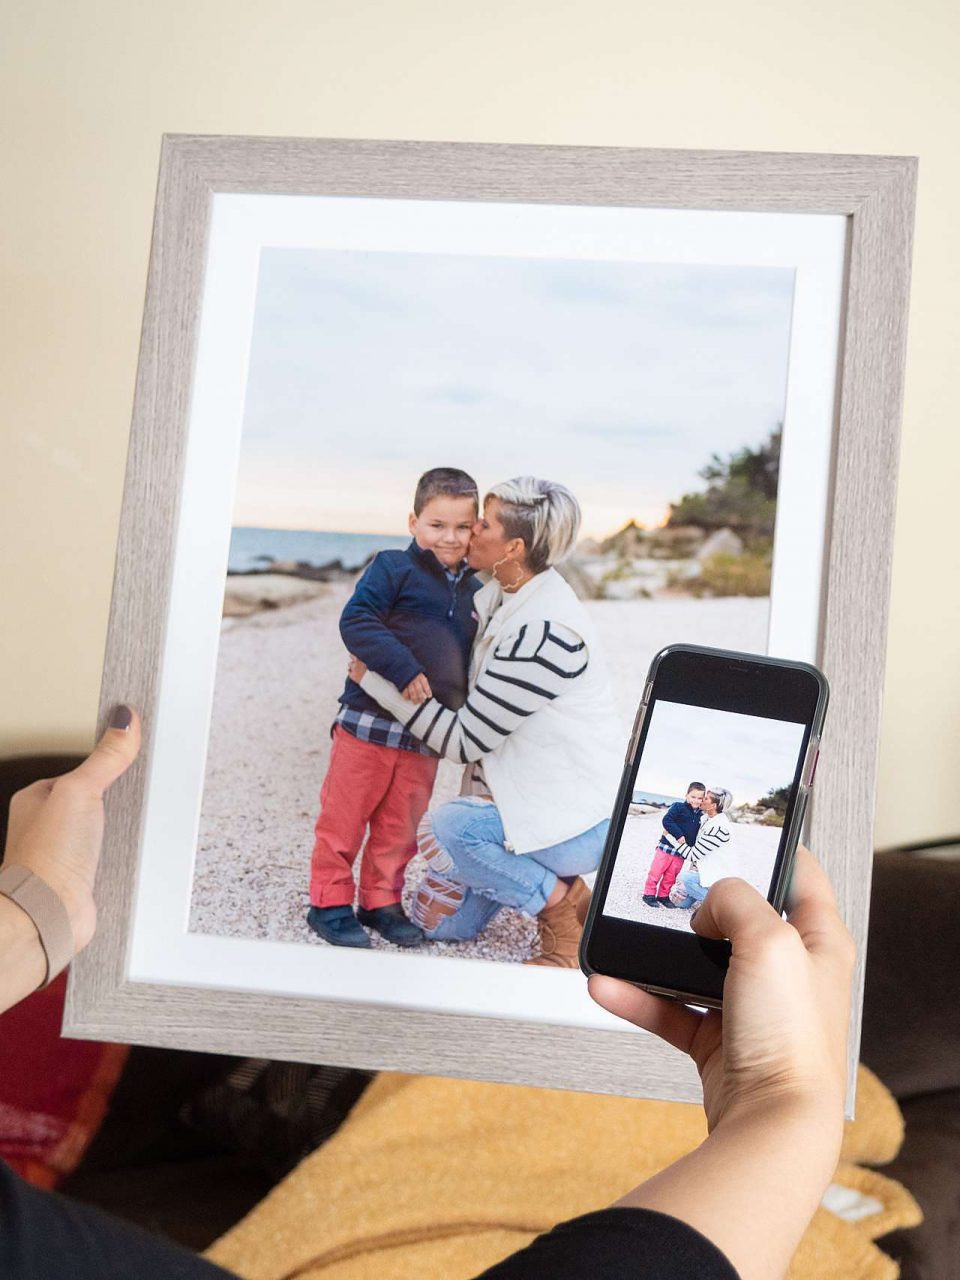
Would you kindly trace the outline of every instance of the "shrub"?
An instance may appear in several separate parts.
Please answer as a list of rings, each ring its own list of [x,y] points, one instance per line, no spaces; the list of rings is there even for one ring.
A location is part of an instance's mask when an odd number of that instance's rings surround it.
[[[678,502],[671,504],[668,526],[696,525],[706,531],[728,527],[737,532],[750,550],[756,551],[761,540],[772,538],[775,520],[780,456],[781,430],[779,426],[757,449],[746,447],[724,458],[715,454],[699,474],[708,486],[705,491],[685,494]]]
[[[636,575],[632,562],[624,558],[620,558],[614,567],[603,574],[602,581],[603,583],[626,580]]]
[[[771,579],[771,561],[767,556],[745,553],[739,556],[718,554],[704,561],[699,575],[686,581],[686,587],[692,595],[721,597],[736,596],[760,597],[769,595]]]

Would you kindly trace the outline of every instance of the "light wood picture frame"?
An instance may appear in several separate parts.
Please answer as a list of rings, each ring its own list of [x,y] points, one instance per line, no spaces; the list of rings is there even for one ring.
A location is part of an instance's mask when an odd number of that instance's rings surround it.
[[[154,727],[177,692],[165,678],[182,490],[192,448],[190,429],[213,204],[218,195],[317,197],[352,200],[767,214],[844,219],[844,261],[824,527],[810,555],[818,563],[815,653],[832,686],[831,706],[808,824],[808,841],[826,865],[859,952],[850,1040],[851,1090],[857,1061],[869,900],[873,818],[902,395],[916,172],[913,158],[414,142],[172,136],[164,139],[100,709],[101,725],[118,701],[138,707],[146,733],[141,759],[108,795],[106,840],[97,885],[99,920],[97,938],[72,966],[63,1032],[71,1036],[691,1101],[701,1096],[693,1063],[652,1036],[615,1025],[568,1025],[540,1017],[419,1007],[394,994],[381,999],[318,998],[289,990],[253,991],[199,973],[195,981],[157,982],[131,977],[134,906],[143,867],[140,854],[157,744]]]

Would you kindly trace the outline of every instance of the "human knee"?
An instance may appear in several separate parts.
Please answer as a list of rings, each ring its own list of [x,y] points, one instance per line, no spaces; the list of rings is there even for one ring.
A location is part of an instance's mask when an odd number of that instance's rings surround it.
[[[486,816],[478,806],[453,800],[437,809],[432,815],[432,828],[436,840],[455,860],[458,849],[482,842],[481,830]]]
[[[464,887],[453,879],[437,873],[435,869],[431,867],[421,880],[414,895],[413,912],[415,923],[430,936],[434,936],[435,931],[440,922],[454,915],[462,906],[465,896]]]

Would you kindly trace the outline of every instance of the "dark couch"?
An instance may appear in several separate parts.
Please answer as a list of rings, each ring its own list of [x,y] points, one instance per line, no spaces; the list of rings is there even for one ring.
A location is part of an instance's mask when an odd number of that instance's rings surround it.
[[[926,1219],[917,1229],[893,1233],[878,1243],[902,1265],[902,1280],[960,1280],[960,929],[960,845],[952,858],[932,857],[916,852],[887,852],[875,856],[870,917],[861,1057],[897,1098],[905,1119],[905,1140],[898,1157],[882,1171],[906,1186],[920,1203]]]
[[[101,1130],[64,1190],[77,1198],[102,1207],[199,1250],[247,1213],[300,1157],[334,1132],[370,1078],[365,1073],[134,1047]],[[903,1280],[960,1280],[960,930],[960,862],[917,852],[878,853],[874,865],[861,1057],[899,1100],[907,1126],[901,1154],[883,1171],[909,1188],[924,1210],[922,1226],[885,1237],[880,1246],[900,1262]],[[0,762],[0,840],[10,794],[34,778],[53,775],[75,762],[67,756]]]

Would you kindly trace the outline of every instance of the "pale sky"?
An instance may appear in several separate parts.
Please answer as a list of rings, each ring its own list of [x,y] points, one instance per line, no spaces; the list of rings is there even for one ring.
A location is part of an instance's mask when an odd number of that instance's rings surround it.
[[[704,485],[696,473],[711,457],[762,442],[783,416],[794,272],[786,269],[268,248],[262,251],[234,524],[345,532],[402,533],[417,476],[431,466],[459,466],[475,477],[482,491],[512,475],[533,474],[567,483],[582,503],[585,535],[605,536],[632,518],[649,525],[663,521],[670,501]]]
[[[683,797],[690,781],[701,781],[708,787],[724,787],[733,794],[733,804],[754,803],[772,788],[788,785],[793,781],[804,731],[803,725],[658,700],[654,704],[652,719],[633,790]]]

